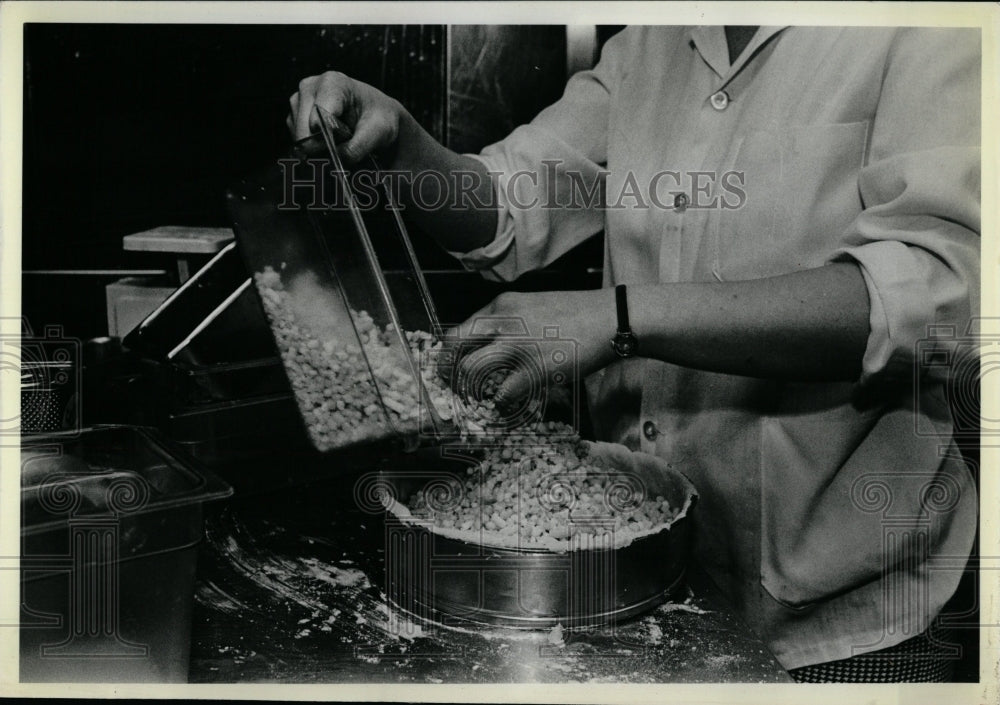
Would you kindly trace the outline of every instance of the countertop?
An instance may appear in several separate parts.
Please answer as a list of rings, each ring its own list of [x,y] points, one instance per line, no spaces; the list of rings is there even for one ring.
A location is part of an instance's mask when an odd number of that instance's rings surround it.
[[[443,625],[410,616],[389,603],[381,586],[385,536],[381,517],[362,510],[351,495],[351,482],[338,479],[254,494],[243,494],[210,511],[206,519],[206,538],[200,551],[192,630],[190,681],[196,683],[266,682],[297,683],[487,683],[550,682],[646,683],[695,682],[787,682],[791,680],[767,649],[732,612],[710,582],[694,568],[688,570],[688,584],[669,601],[650,612],[620,624],[587,631],[522,631],[472,624]]]

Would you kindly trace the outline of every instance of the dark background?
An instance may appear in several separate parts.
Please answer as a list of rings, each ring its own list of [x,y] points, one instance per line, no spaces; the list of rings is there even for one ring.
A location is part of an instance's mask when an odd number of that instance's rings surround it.
[[[23,312],[36,329],[60,323],[67,334],[85,339],[107,333],[104,286],[135,270],[171,270],[169,256],[122,252],[121,236],[164,225],[229,227],[223,196],[227,185],[286,151],[291,142],[284,123],[290,97],[301,78],[334,68],[373,85],[401,101],[431,134],[457,151],[475,151],[501,138],[559,97],[567,79],[565,26],[343,26],[30,24],[25,27],[25,68],[23,210]],[[436,300],[463,301],[471,314],[501,289],[462,269],[419,232],[414,241],[426,269],[451,271],[429,277]],[[542,274],[524,278],[516,288],[579,288],[599,285],[601,242],[597,237]],[[620,28],[604,26],[598,33],[602,41]]]

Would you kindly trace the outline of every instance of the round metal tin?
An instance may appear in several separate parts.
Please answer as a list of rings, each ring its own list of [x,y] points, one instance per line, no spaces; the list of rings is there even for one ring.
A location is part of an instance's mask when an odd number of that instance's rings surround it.
[[[441,534],[428,522],[392,512],[386,514],[386,596],[405,610],[435,621],[452,620],[530,629],[550,628],[558,624],[570,629],[605,625],[635,616],[660,604],[682,585],[691,539],[690,511],[697,496],[688,479],[655,457],[645,456],[629,468],[641,474],[645,486],[683,510],[673,522],[657,532],[639,536],[621,547],[589,548],[562,551],[490,545],[490,532],[483,532],[478,542]],[[419,485],[421,475],[387,473],[381,478],[396,499],[404,502]]]

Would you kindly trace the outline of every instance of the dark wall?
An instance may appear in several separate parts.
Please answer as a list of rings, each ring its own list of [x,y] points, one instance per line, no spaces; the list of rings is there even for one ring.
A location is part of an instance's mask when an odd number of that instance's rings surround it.
[[[474,151],[502,137],[559,97],[565,84],[565,28],[558,26],[336,26],[31,24],[25,27],[23,270],[107,270],[168,268],[169,258],[121,251],[121,236],[162,225],[229,226],[223,196],[227,185],[288,149],[290,139],[284,125],[289,99],[301,78],[330,69],[341,70],[398,98],[434,136],[460,151]],[[104,286],[116,276],[85,274],[23,276],[23,309],[36,326],[60,322],[73,336],[90,337],[106,333]],[[427,268],[458,270],[458,265],[427,238],[414,235],[419,257]],[[600,262],[600,241],[594,242],[556,267],[578,273]],[[447,280],[463,286],[462,300],[480,301],[496,291],[472,274]],[[522,284],[539,288],[573,285],[560,277],[553,283]]]
[[[403,101],[431,133],[440,138],[444,133],[445,99],[444,29],[440,27],[191,26],[175,25],[30,25],[25,28],[26,59],[23,256],[24,268],[115,267],[124,265],[120,236],[164,224],[227,226],[223,195],[226,185],[289,147],[289,137],[284,123],[290,97],[302,77],[335,68],[378,86]]]
[[[477,152],[484,146],[503,138],[519,125],[526,122],[561,95],[566,83],[566,32],[563,26],[464,25],[450,27],[449,56],[450,73],[448,143],[451,148],[460,152]]]

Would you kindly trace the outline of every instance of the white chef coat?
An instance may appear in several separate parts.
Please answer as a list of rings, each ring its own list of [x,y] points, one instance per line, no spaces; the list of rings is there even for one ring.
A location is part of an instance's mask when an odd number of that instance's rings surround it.
[[[476,157],[498,175],[500,217],[495,241],[458,257],[466,266],[505,281],[549,263],[584,239],[605,231],[604,284],[753,279],[811,268],[842,260],[858,263],[871,296],[870,331],[860,379],[852,383],[787,382],[697,371],[654,360],[621,361],[587,379],[592,414],[599,437],[658,455],[689,476],[700,491],[695,556],[788,669],[889,647],[924,630],[955,589],[976,530],[976,488],[952,441],[947,376],[924,364],[932,354],[955,353],[979,304],[980,39],[978,30],[942,29],[762,27],[731,66],[723,27],[630,27],[608,41],[597,68],[572,76],[561,100]],[[521,208],[517,204],[572,202],[570,172],[605,181],[607,208]],[[555,178],[547,178],[545,159],[559,162]],[[519,172],[537,172],[538,180],[511,178]]]

